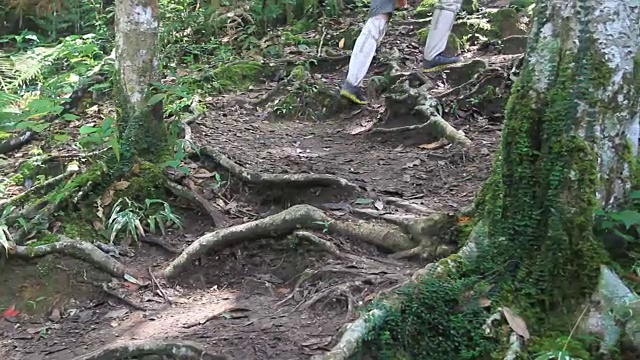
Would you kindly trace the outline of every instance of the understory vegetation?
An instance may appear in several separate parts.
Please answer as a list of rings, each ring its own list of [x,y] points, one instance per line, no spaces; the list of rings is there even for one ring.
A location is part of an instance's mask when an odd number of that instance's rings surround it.
[[[602,355],[603,339],[576,330],[590,308],[584,300],[597,289],[601,264],[609,267],[636,293],[640,291],[640,165],[632,158],[632,188],[618,209],[601,209],[595,196],[598,183],[597,154],[580,140],[563,138],[561,146],[586,166],[573,169],[566,157],[554,157],[555,148],[538,145],[538,133],[558,134],[567,121],[562,107],[544,129],[520,130],[539,115],[526,113],[528,98],[515,98],[517,86],[530,86],[532,73],[520,74],[529,30],[536,9],[533,1],[513,0],[497,8],[481,1],[465,1],[446,51],[475,53],[492,50],[507,59],[469,60],[446,76],[449,87],[431,90],[439,82],[412,71],[409,58],[391,45],[379,50],[366,89],[378,101],[368,117],[422,119],[418,124],[362,128],[382,136],[429,129],[419,151],[437,149],[465,153],[476,138],[456,129],[455,116],[497,119],[485,127],[499,126],[505,137],[494,155],[494,169],[471,204],[444,215],[383,195],[372,196],[372,185],[362,185],[341,173],[314,174],[314,167],[291,166],[292,170],[258,169],[223,152],[225,145],[239,140],[212,134],[204,144],[190,127],[224,101],[234,101],[227,113],[242,113],[285,127],[302,120],[318,124],[360,112],[336,97],[337,70],[345,67],[369,6],[368,0],[340,1],[231,1],[160,0],[159,68],[162,76],[148,105],[161,104],[168,145],[166,151],[143,156],[132,152],[123,139],[122,117],[112,92],[118,85],[114,55],[114,2],[105,0],[10,0],[0,6],[0,274],[12,266],[13,259],[34,259],[57,253],[85,260],[110,275],[138,285],[144,282],[130,272],[137,260],[120,261],[118,256],[153,239],[186,231],[194,208],[202,212],[215,229],[181,248],[156,274],[164,287],[209,254],[245,242],[267,238],[297,238],[295,251],[306,251],[308,242],[319,247],[310,253],[327,253],[347,262],[338,272],[354,274],[358,281],[349,280],[298,300],[304,310],[332,298],[346,303],[348,324],[359,314],[368,330],[353,359],[366,355],[379,359],[584,359],[630,359],[638,353],[621,339]],[[408,34],[423,43],[436,0],[423,0],[414,10],[400,12],[390,26],[406,26]],[[562,179],[574,170],[577,183],[590,186],[573,209],[559,203],[566,189],[557,184],[525,184],[534,176]],[[323,201],[348,210],[305,205],[327,188],[338,189],[339,201]],[[345,251],[343,237],[374,247],[383,255],[371,260],[364,251]],[[325,267],[300,276],[287,301]],[[624,324],[638,308],[633,302],[612,316]],[[15,305],[0,296],[0,307],[8,319],[16,310]],[[241,200],[254,196],[256,208],[238,210]],[[236,131],[259,133],[258,121]],[[548,202],[549,213],[537,214],[539,202]],[[504,215],[503,201],[513,201],[512,213]],[[479,255],[469,262],[460,253],[469,250]],[[357,326],[342,328],[332,344]],[[243,221],[230,222],[228,214],[234,210]],[[364,285],[375,287],[376,297],[361,290]],[[257,134],[255,148],[267,147]],[[406,213],[388,210],[393,202]],[[354,216],[346,219],[336,215],[339,210]],[[282,212],[264,211],[264,203]],[[226,122],[226,114],[211,121]],[[474,250],[464,249],[473,238]],[[408,162],[405,168],[425,166]],[[501,179],[514,185],[506,190]],[[389,152],[405,150],[398,145]]]

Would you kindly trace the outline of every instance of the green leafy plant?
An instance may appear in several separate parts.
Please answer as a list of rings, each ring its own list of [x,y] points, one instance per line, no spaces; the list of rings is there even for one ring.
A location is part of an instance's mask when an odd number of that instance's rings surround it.
[[[107,117],[99,127],[87,125],[82,126],[79,131],[82,136],[79,140],[79,144],[83,147],[90,150],[102,147],[106,142],[110,145],[117,159],[120,160],[120,145],[118,139],[118,133],[112,117]]]
[[[39,303],[47,298],[45,297],[39,297],[34,300],[30,300],[26,302],[31,306],[33,310],[37,309],[38,303]]]
[[[605,234],[611,234],[619,237],[629,243],[640,243],[640,191],[634,191],[629,194],[629,201],[625,208],[613,211],[605,211],[600,209],[595,212],[596,217],[599,218],[597,231],[603,232]]]
[[[5,208],[0,216],[0,245],[5,251],[7,258],[9,254],[9,250],[11,247],[12,237],[8,226],[6,222],[7,217],[12,213],[15,207],[10,205]]]
[[[174,213],[168,203],[158,199],[147,199],[143,206],[125,197],[117,201],[112,209],[110,217],[107,222],[107,227],[110,242],[113,243],[116,237],[123,231],[125,238],[131,238],[137,242],[139,236],[144,236],[145,230],[143,226],[143,222],[147,223],[150,232],[154,233],[158,228],[164,236],[167,227],[174,225],[182,229],[182,222],[179,216]],[[158,204],[162,205],[160,209],[154,210],[154,204]]]
[[[227,182],[224,180],[222,178],[218,172],[214,172],[213,174],[214,180],[211,185],[210,185],[213,190],[216,191],[220,190]]]

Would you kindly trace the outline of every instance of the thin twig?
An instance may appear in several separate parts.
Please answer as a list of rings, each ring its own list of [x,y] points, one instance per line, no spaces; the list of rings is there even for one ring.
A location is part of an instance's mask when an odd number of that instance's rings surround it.
[[[149,266],[148,271],[148,272],[152,280],[156,286],[157,286],[158,290],[164,299],[166,301],[170,304],[172,305],[173,304],[160,284],[152,272],[151,268]]]

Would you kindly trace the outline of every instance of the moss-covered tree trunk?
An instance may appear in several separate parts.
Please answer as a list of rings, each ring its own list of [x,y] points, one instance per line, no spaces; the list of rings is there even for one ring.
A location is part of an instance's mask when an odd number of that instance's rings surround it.
[[[623,200],[636,176],[640,99],[639,0],[573,0],[565,1],[539,0],[522,71],[507,106],[501,148],[495,162],[492,176],[485,185],[478,201],[480,225],[489,240],[490,256],[486,260],[501,268],[509,287],[505,290],[510,302],[521,305],[521,310],[543,309],[527,315],[545,323],[552,319],[548,312],[571,309],[578,304],[582,304],[598,284],[600,265],[604,260],[601,244],[593,235],[593,215],[596,208],[614,209]]]
[[[117,0],[115,19],[116,37],[115,52],[119,81],[116,93],[118,105],[120,111],[119,124],[123,153],[127,156],[135,154],[145,157],[152,155],[157,155],[159,150],[166,144],[166,130],[163,122],[162,101],[150,102],[154,94],[152,83],[159,81],[158,37],[159,31],[159,9],[157,0]]]

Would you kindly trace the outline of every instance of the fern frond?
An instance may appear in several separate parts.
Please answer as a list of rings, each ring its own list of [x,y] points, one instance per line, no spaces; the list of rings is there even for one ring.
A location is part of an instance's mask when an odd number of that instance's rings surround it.
[[[51,48],[39,47],[26,52],[10,56],[0,54],[0,88],[2,91],[9,92],[30,81],[39,77],[44,67],[53,59],[52,55],[55,55],[57,48]]]

